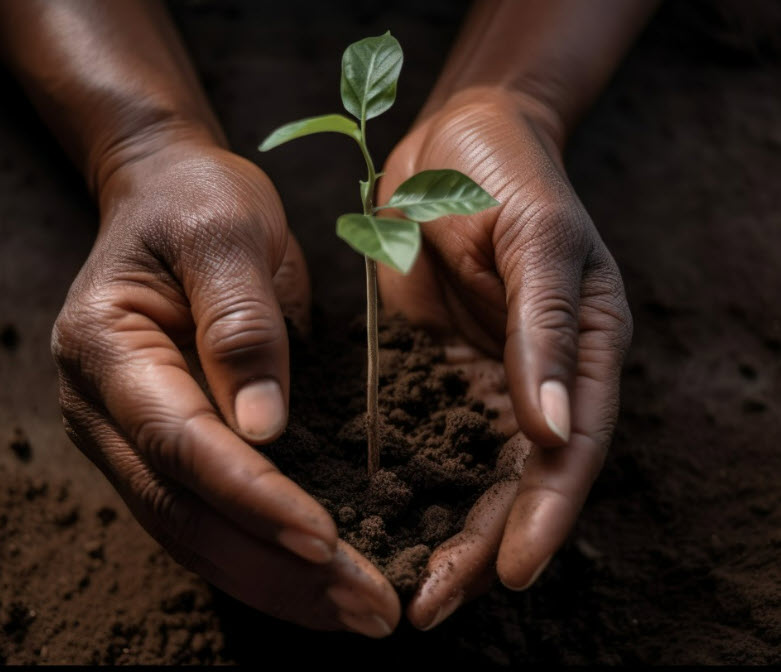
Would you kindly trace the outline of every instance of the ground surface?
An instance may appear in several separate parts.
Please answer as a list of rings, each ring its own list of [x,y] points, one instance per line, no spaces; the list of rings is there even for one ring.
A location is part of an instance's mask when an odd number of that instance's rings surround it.
[[[96,216],[77,179],[8,81],[0,116],[0,663],[251,661],[284,654],[299,662],[340,656],[347,663],[422,661],[566,662],[767,663],[781,660],[781,303],[781,188],[781,51],[777,45],[781,24],[766,1],[744,16],[721,22],[711,3],[663,10],[574,139],[569,155],[572,180],[623,270],[637,328],[626,368],[622,414],[611,455],[569,543],[532,591],[514,596],[500,589],[462,610],[441,629],[423,634],[404,627],[388,641],[375,643],[348,636],[308,633],[249,612],[174,565],[135,523],[102,476],[67,441],[59,420],[54,369],[48,353],[48,332],[73,276],[89,250]],[[464,5],[456,3],[402,3],[373,11],[364,3],[345,3],[335,16],[312,16],[290,1],[270,17],[228,1],[176,3],[177,16],[235,148],[255,160],[255,142],[277,122],[338,108],[335,65],[347,42],[391,28],[407,53],[398,107],[376,124],[373,141],[380,155],[409,123],[440,66]],[[334,219],[354,197],[360,157],[342,159],[340,139],[323,137],[267,157],[264,165],[280,188],[291,222],[309,256],[319,305],[329,308],[319,338],[361,310],[361,261],[332,235]]]

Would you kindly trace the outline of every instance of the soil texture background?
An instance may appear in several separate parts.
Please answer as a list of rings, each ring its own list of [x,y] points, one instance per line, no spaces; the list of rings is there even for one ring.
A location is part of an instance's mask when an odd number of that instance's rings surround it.
[[[422,634],[403,624],[390,639],[374,643],[352,635],[313,633],[256,614],[177,566],[140,528],[100,473],[66,439],[58,414],[56,377],[48,346],[51,325],[95,234],[96,213],[77,177],[9,77],[0,74],[6,95],[0,113],[0,651],[0,663],[92,663],[259,662],[285,659],[287,664],[341,661],[348,666],[461,663],[768,663],[781,661],[781,246],[781,16],[776,3],[691,2],[665,4],[573,139],[567,158],[572,181],[622,270],[635,320],[635,337],[624,372],[622,413],[607,463],[566,546],[531,590],[516,595],[497,587],[433,631]],[[338,67],[341,52],[349,42],[390,29],[406,50],[397,106],[372,124],[372,152],[382,158],[411,122],[433,83],[468,3],[464,2],[277,3],[178,0],[171,7],[236,152],[259,161],[255,146],[268,130],[290,119],[339,110]],[[335,218],[355,205],[362,158],[340,137],[303,140],[286,152],[264,154],[262,164],[276,184],[310,264],[316,301],[314,353],[297,372],[298,389],[344,373],[328,356],[363,305],[363,261],[333,235]],[[298,413],[295,432],[315,432],[331,421]],[[358,347],[351,370],[360,378],[362,361]],[[313,402],[294,395],[293,412]]]

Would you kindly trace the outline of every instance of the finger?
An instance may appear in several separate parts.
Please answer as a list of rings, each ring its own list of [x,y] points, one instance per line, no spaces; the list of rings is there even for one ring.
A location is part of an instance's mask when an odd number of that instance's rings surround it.
[[[437,626],[453,613],[463,603],[487,590],[495,578],[494,560],[503,534],[507,517],[518,489],[518,477],[530,444],[521,435],[516,435],[503,446],[499,468],[507,477],[491,486],[480,498],[470,511],[463,530],[437,548],[432,555],[427,566],[425,579],[411,601],[407,611],[408,618],[415,627],[426,630]]]
[[[395,628],[400,616],[400,606],[395,592],[378,570],[349,545],[340,542],[331,563],[314,565],[247,534],[196,497],[161,481],[148,467],[115,427],[77,394],[71,392],[65,404],[68,431],[74,441],[100,467],[122,496],[138,520],[181,564],[196,572],[227,593],[268,614],[312,628],[332,630],[346,628],[373,637],[385,636]]]
[[[184,486],[223,515],[254,536],[281,544],[293,552],[313,562],[328,562],[333,555],[337,536],[335,525],[325,510],[299,487],[279,472],[271,463],[232,432],[219,418],[203,392],[191,376],[181,354],[148,317],[114,308],[108,322],[76,354],[59,353],[60,360],[75,356],[79,363],[70,367],[86,373],[95,390],[96,397],[103,400],[108,414],[153,470]],[[126,286],[118,291],[121,301],[139,307],[149,302],[150,289]]]
[[[517,590],[528,588],[538,577],[565,539],[575,522],[594,480],[602,467],[618,411],[620,365],[629,342],[631,327],[627,330],[606,311],[589,307],[587,295],[584,300],[578,369],[573,398],[573,430],[569,445],[548,450],[534,449],[526,462],[518,496],[511,510],[497,561],[497,570],[500,578],[507,587]],[[615,302],[606,296],[599,301],[605,306]]]
[[[569,210],[551,206],[550,214],[540,214],[531,221],[507,227],[497,243],[497,257],[498,267],[506,286],[508,307],[507,326],[504,356],[509,388],[520,429],[537,444],[544,446],[564,445],[569,439],[571,424],[571,409],[570,398],[577,360],[578,314],[581,278],[584,263],[581,243],[571,232],[580,229],[578,219],[583,216],[575,207]]]

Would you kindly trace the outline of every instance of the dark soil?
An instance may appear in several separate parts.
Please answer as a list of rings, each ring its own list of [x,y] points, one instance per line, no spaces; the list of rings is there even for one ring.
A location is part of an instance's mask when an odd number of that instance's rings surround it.
[[[627,60],[574,139],[567,158],[571,179],[623,272],[637,328],[623,377],[622,411],[611,452],[574,532],[533,589],[516,595],[498,587],[460,610],[440,628],[422,634],[403,624],[390,639],[376,642],[345,634],[310,632],[258,615],[177,566],[140,528],[100,472],[72,447],[63,433],[57,406],[56,375],[48,351],[50,327],[94,236],[96,215],[81,184],[11,81],[3,79],[4,102],[0,109],[0,646],[1,663],[238,663],[292,667],[336,663],[348,668],[546,663],[778,663],[781,659],[781,305],[777,297],[781,281],[781,94],[781,20],[776,2],[668,2]],[[372,128],[373,150],[381,157],[415,116],[442,62],[467,2],[319,3],[304,11],[300,2],[178,1],[173,8],[236,151],[257,160],[256,141],[277,124],[303,115],[339,110],[336,63],[348,42],[390,28],[404,46],[406,58],[397,105]],[[296,462],[295,446],[318,445],[346,457],[357,479],[363,478],[363,446],[355,422],[363,407],[362,380],[363,340],[345,326],[363,310],[363,262],[332,234],[335,217],[352,207],[361,157],[343,153],[343,139],[323,136],[263,159],[310,262],[318,316],[312,349],[296,350],[292,425],[274,458]],[[438,353],[423,342],[421,350],[386,363],[386,433],[409,441],[414,434],[457,425],[459,414],[467,414],[487,437],[484,410],[470,407],[451,380],[425,376],[442,396],[431,419],[395,400],[404,380],[416,376],[417,354],[436,361]],[[426,511],[447,501],[414,496],[403,521],[385,521],[396,546],[434,545],[423,537],[447,516]],[[343,524],[347,535],[364,519],[360,492],[351,505],[357,518]],[[405,481],[389,438],[383,464]],[[331,500],[325,482],[310,487]]]
[[[365,357],[366,337],[364,321],[357,320],[346,338],[331,340],[325,353],[321,344],[299,344],[293,357],[294,402],[290,426],[283,438],[266,451],[279,468],[300,483],[326,507],[337,522],[341,536],[374,562],[386,575],[403,598],[411,596],[432,550],[461,529],[471,505],[498,477],[494,467],[504,438],[490,427],[491,410],[466,396],[467,382],[451,368],[442,365],[443,353],[424,332],[412,329],[399,320],[380,323],[380,361],[381,469],[369,480],[367,473],[365,406],[365,375],[359,365]]]

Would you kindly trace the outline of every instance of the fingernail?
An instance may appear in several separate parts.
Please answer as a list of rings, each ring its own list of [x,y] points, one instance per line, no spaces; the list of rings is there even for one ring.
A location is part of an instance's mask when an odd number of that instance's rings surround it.
[[[531,587],[543,572],[551,560],[552,556],[550,556],[544,560],[533,574],[530,579],[526,584],[519,586],[513,586],[503,582],[504,585],[509,589],[515,591],[522,591]]]
[[[547,380],[540,386],[540,401],[543,414],[550,429],[565,442],[569,440],[570,434],[570,412],[569,397],[567,389],[563,383],[557,380]]]
[[[422,629],[424,632],[432,629],[441,623],[451,615],[462,603],[465,595],[461,592],[452,597],[440,607],[431,623]]]
[[[277,538],[278,543],[293,553],[313,563],[322,564],[330,562],[333,558],[334,554],[332,550],[323,540],[311,535],[297,530],[288,529],[280,532]]]
[[[345,611],[340,611],[339,618],[346,627],[353,631],[367,636],[373,638],[382,638],[388,636],[392,631],[389,625],[380,617],[375,614],[370,614],[364,616]]]
[[[287,420],[287,413],[280,385],[274,379],[267,379],[249,383],[237,393],[235,404],[236,420],[239,428],[249,439],[260,441],[264,441],[272,438],[282,432]]]

